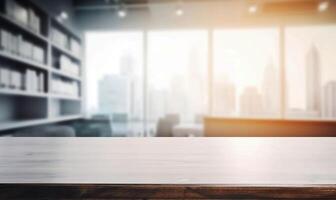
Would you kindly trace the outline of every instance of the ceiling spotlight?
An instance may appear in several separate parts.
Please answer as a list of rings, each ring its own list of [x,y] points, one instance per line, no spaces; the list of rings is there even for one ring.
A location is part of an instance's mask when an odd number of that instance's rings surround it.
[[[256,5],[250,5],[248,9],[248,12],[252,14],[256,13],[258,9],[258,6]]]
[[[327,1],[324,1],[320,2],[318,6],[318,10],[319,12],[323,12],[327,10],[329,6],[329,2]]]
[[[180,8],[178,8],[178,10],[177,8],[175,12],[176,16],[183,16],[184,14],[184,10]]]
[[[67,12],[63,11],[61,12],[60,13],[57,17],[56,17],[58,21],[63,22],[63,21],[68,19],[69,16],[68,16]]]
[[[118,17],[122,19],[126,17],[128,14],[126,5],[121,1],[118,0],[114,0],[117,6],[116,9],[116,13]]]
[[[124,9],[119,9],[117,12],[118,17],[121,18],[125,18],[127,15],[127,11]]]
[[[67,13],[63,11],[62,13],[61,11],[60,17],[65,20],[68,19],[68,14]]]

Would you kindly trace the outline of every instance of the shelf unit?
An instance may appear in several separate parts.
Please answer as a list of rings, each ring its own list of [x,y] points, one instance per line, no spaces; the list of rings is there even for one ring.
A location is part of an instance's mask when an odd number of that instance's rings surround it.
[[[27,127],[32,126],[42,125],[46,124],[55,123],[61,122],[74,120],[81,119],[82,117],[82,115],[69,115],[71,116],[58,117],[50,119],[43,119],[29,120],[25,120],[9,121],[5,123],[1,123],[0,126],[0,130],[9,130],[14,129]]]
[[[27,76],[27,70],[33,70],[37,74],[44,74],[40,88],[45,88],[38,91],[31,91],[26,88],[13,88],[1,85],[1,73],[0,77],[0,132],[32,126],[75,120],[83,117],[82,109],[83,103],[83,80],[82,51],[83,43],[82,36],[60,22],[53,16],[52,16],[44,9],[35,4],[29,0],[4,0],[0,2],[0,29],[8,31],[20,36],[34,45],[40,46],[44,52],[44,62],[42,63],[15,53],[8,51],[0,46],[0,69],[5,68],[9,70],[16,70]],[[29,26],[16,19],[8,12],[8,5],[14,2],[19,5],[38,16],[40,20],[40,31],[35,31]],[[65,57],[74,63],[75,67],[78,67],[78,74],[72,73],[61,69],[60,61],[61,57]],[[53,38],[53,30],[59,31],[66,37],[67,45],[63,47],[55,42]],[[55,79],[66,84],[70,84],[76,89],[63,92],[54,90],[60,85],[56,85]],[[72,41],[74,41],[80,46],[80,53],[75,53],[71,47]]]
[[[1,89],[0,91],[0,95],[4,95],[19,96],[36,97],[47,98],[48,96],[48,94],[44,93],[33,92],[25,91],[21,91],[10,89]]]

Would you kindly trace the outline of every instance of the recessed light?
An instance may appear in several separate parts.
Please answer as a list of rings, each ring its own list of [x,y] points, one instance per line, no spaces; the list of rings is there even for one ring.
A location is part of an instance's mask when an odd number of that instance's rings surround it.
[[[63,11],[60,15],[61,18],[65,20],[68,19],[68,14],[67,13]]]
[[[250,5],[248,9],[248,12],[252,14],[256,13],[258,9],[258,6],[256,5]]]
[[[318,6],[318,10],[319,12],[323,12],[327,10],[329,7],[329,2],[327,1],[324,1],[320,2]]]
[[[184,10],[180,8],[178,8],[178,10],[177,8],[175,12],[176,16],[183,16],[184,14]]]
[[[67,12],[64,11],[60,12],[60,13],[56,18],[59,22],[63,22],[63,21],[68,19],[69,16],[68,16]]]
[[[119,18],[125,18],[127,15],[127,11],[123,9],[121,9],[117,11],[117,14]]]

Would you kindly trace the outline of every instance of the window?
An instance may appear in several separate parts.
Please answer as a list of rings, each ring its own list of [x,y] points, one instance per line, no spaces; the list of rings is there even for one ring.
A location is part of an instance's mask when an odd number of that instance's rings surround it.
[[[89,32],[86,36],[87,53],[87,111],[94,117],[98,117],[102,115],[109,117],[112,123],[113,136],[139,136],[143,134],[143,51],[143,36],[142,32]]]
[[[280,116],[280,102],[279,65],[279,36],[278,29],[274,28],[258,29],[231,29],[215,30],[213,38],[214,57],[212,98],[213,104],[212,109],[212,113],[217,116],[242,117],[256,117],[271,118]]]
[[[168,119],[170,128],[178,123],[187,124],[201,123],[204,115],[227,117],[262,118],[278,118],[282,117],[295,118],[336,119],[336,58],[333,54],[336,50],[336,26],[312,26],[308,27],[284,27],[284,54],[285,74],[281,74],[280,63],[280,28],[217,29],[212,32],[207,30],[169,31],[148,31],[144,37],[144,32],[91,32],[87,34],[87,94],[87,109],[91,115],[99,117],[101,115],[108,116],[112,122],[113,134],[119,136],[130,136],[157,135],[161,127],[164,133],[167,122],[162,126],[161,122]],[[209,36],[212,36],[212,56],[208,50]],[[280,87],[284,88],[285,96],[281,96]],[[147,56],[147,65],[143,66],[144,56]],[[279,105],[285,100],[286,107]],[[208,58],[213,58],[212,62],[208,62]],[[148,42],[145,47],[144,41]],[[213,62],[213,66],[208,65]]]
[[[336,49],[336,26],[308,26],[306,27],[287,27],[285,33],[285,42],[287,93],[287,117],[291,118],[336,119],[336,59],[335,55]]]
[[[207,59],[208,55],[207,46],[208,31],[194,31],[152,31],[148,33],[148,83],[147,88],[148,110],[148,124],[149,132],[153,135],[156,129],[160,124],[159,120],[169,116],[182,123],[201,123],[202,116],[207,113],[208,85],[208,74]]]

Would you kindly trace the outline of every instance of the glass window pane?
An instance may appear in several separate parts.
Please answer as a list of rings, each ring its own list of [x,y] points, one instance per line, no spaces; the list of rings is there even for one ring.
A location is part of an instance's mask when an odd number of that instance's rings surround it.
[[[143,36],[143,32],[90,32],[86,34],[87,80],[87,109],[90,114],[95,117],[106,116],[111,120],[112,130],[114,136],[141,136],[144,130],[143,123]]]
[[[214,31],[213,46],[214,50],[213,87],[213,104],[212,113],[217,116],[236,117],[254,117],[271,118],[280,116],[280,106],[279,61],[279,34],[277,28],[261,28],[259,29],[226,29]]]
[[[287,109],[286,116],[289,118],[308,118],[319,119],[323,118],[328,119],[336,118],[336,61],[335,53],[336,51],[336,26],[317,26],[295,27],[288,27],[285,32],[286,60],[287,101]]]
[[[207,79],[207,52],[207,46],[208,32],[202,30],[196,31],[152,31],[148,33],[148,84],[147,88],[148,112],[148,129],[152,136],[156,133],[157,127],[164,127],[167,118],[172,118],[178,123],[200,123],[203,115],[207,113],[208,84]]]

